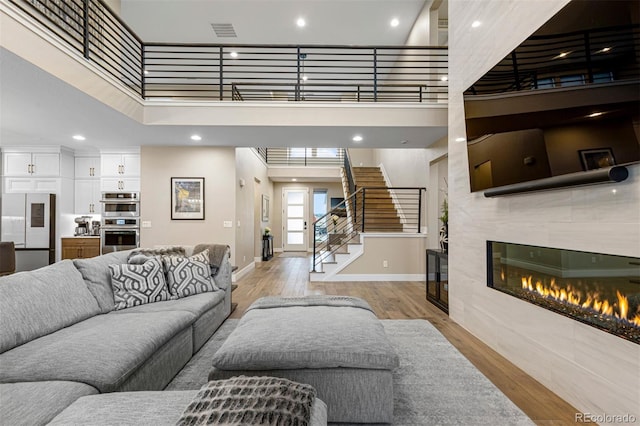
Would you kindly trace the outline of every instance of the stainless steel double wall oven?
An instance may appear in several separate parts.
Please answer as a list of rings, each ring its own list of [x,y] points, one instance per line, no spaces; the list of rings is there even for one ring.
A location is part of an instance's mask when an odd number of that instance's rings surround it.
[[[101,230],[102,252],[103,254],[117,251],[126,250],[139,247],[140,231],[140,194],[137,192],[104,192],[101,199],[102,207],[102,223]]]

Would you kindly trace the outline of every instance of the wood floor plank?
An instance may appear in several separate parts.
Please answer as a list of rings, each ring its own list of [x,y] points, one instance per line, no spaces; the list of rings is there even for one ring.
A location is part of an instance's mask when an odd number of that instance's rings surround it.
[[[576,424],[575,417],[576,409],[485,344],[449,318],[446,314],[425,299],[425,282],[309,282],[310,259],[298,257],[281,257],[276,256],[269,261],[257,263],[255,269],[237,281],[238,288],[233,292],[233,302],[238,304],[237,309],[231,314],[231,318],[240,318],[247,307],[257,299],[266,296],[298,296],[322,294],[356,296],[366,300],[380,319],[424,319],[430,322],[479,370],[539,426]]]

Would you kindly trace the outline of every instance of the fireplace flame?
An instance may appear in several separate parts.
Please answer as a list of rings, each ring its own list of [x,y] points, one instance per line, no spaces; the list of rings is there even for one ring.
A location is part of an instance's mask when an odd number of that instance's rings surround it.
[[[626,296],[616,290],[617,301],[612,304],[607,300],[601,300],[598,292],[583,295],[581,291],[575,290],[569,285],[568,288],[561,288],[556,284],[555,279],[551,279],[548,285],[539,280],[534,281],[532,276],[524,277],[521,277],[522,288],[529,291],[537,293],[543,297],[557,300],[587,309],[591,309],[599,313],[617,318],[640,327],[640,311],[632,318],[633,313],[629,313],[629,302]]]

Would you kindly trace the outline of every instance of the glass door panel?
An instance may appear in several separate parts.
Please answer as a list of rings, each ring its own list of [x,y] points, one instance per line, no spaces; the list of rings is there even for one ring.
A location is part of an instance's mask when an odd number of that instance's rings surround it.
[[[307,251],[307,213],[308,189],[293,189],[285,188],[283,191],[283,221],[284,227],[283,250],[288,251]]]

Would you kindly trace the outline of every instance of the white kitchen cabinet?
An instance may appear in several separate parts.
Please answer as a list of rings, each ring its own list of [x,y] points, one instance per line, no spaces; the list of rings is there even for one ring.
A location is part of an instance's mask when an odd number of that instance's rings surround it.
[[[101,154],[101,175],[108,177],[136,177],[140,175],[140,154]]]
[[[29,193],[33,192],[48,193],[59,193],[61,189],[61,182],[60,178],[32,178],[24,177],[26,178],[14,177],[4,177],[4,193]]]
[[[136,192],[140,191],[140,179],[134,178],[101,178],[101,192],[118,192],[127,191]]]
[[[101,164],[100,157],[75,157],[75,179],[84,179],[99,178],[101,175],[101,170],[100,168]]]
[[[5,176],[27,176],[31,177],[46,176],[60,176],[60,153],[36,152],[3,152],[3,168]]]
[[[96,179],[79,179],[74,182],[75,189],[74,194],[75,192],[74,214],[78,215],[91,214],[101,214],[101,209],[100,200],[101,196],[100,185],[100,181]]]

